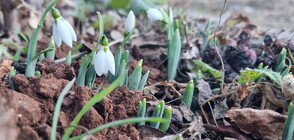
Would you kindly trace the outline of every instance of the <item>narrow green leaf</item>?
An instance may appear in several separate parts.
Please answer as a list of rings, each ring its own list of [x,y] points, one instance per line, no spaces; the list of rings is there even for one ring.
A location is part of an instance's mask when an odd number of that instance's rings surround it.
[[[213,68],[207,64],[203,62],[198,60],[195,60],[193,61],[196,66],[196,71],[201,70],[201,72],[207,72],[211,74],[214,78],[220,78],[222,74],[220,71]]]
[[[71,51],[69,51],[66,57],[66,62],[69,66],[71,63],[71,58],[72,54],[71,56]]]
[[[172,116],[172,107],[170,106],[168,106],[165,111],[163,117],[164,119],[168,120],[168,121],[164,123],[160,123],[160,125],[159,129],[164,132],[166,132],[168,129],[169,128]]]
[[[54,113],[52,123],[52,128],[50,140],[55,140],[56,138],[56,132],[58,120],[59,115],[61,106],[62,104],[62,102],[65,96],[68,92],[72,86],[75,80],[75,78],[73,79],[65,86],[60,94],[56,103],[55,110],[54,108]]]
[[[138,63],[130,77],[130,82],[129,89],[131,90],[135,89],[138,89],[140,83],[142,72],[142,66],[143,60],[140,60],[139,63]]]
[[[138,112],[138,117],[140,118],[141,117],[145,117],[146,111],[146,99],[145,98],[141,101],[140,100]],[[137,125],[140,126],[145,125],[145,121],[140,121],[142,122],[138,122]],[[140,104],[141,103],[141,106]]]
[[[85,86],[85,78],[87,69],[88,61],[89,61],[87,56],[85,56],[83,61],[82,62],[81,66],[80,67],[77,79],[77,85],[80,86]]]
[[[156,107],[152,115],[152,117],[155,117],[162,118],[164,111],[165,102],[164,101],[160,101],[160,102]],[[150,123],[150,126],[155,128],[158,129],[160,125],[160,123],[158,122],[152,122],[154,123]]]
[[[179,59],[180,61],[181,46],[182,48],[181,44],[181,40],[179,30],[177,29],[174,34],[173,39],[171,41],[170,47],[168,49],[168,79],[171,80],[175,79],[176,77],[177,70]]]
[[[98,102],[101,101],[101,100],[115,89],[123,79],[124,77],[124,75],[123,75],[118,78],[107,88],[103,90],[99,93],[92,97],[85,105],[81,110],[76,116],[74,120],[72,121],[70,125],[72,126],[76,126],[79,122],[83,115],[92,107]],[[62,139],[64,140],[68,139],[74,129],[74,127],[71,127],[67,129]]]
[[[143,90],[148,78],[150,71],[148,70],[144,75],[140,82],[138,89]]]
[[[92,89],[96,76],[96,73],[94,68],[94,64],[90,64],[90,65],[87,70],[86,75],[86,81],[85,79],[86,82],[85,83],[89,84],[90,82],[90,86],[91,87],[87,86]]]
[[[284,125],[283,133],[282,138],[282,140],[292,140],[293,133],[294,129],[294,109],[292,101],[289,105],[288,111],[288,115]]]
[[[141,121],[154,122],[165,123],[167,120],[160,118],[129,118],[131,119],[119,120],[112,122],[108,123],[93,129],[89,131],[92,134],[107,128],[112,128],[110,127],[118,126],[123,124],[127,124],[141,122]],[[88,135],[88,133],[86,133],[82,134],[82,135],[70,138],[70,140],[79,140]]]
[[[189,108],[191,107],[194,91],[194,84],[193,80],[190,80],[187,85],[183,96],[183,100],[182,98],[183,101],[187,106]]]
[[[77,51],[83,47],[83,43],[81,43],[78,45],[77,45],[73,43],[73,47],[74,46],[72,50],[71,49],[71,54],[73,54]]]
[[[22,51],[23,51],[24,47],[20,48],[19,47],[15,54],[14,57],[14,61],[19,61],[20,56]]]
[[[19,30],[19,35],[23,38],[26,43],[30,42],[29,41],[26,35],[20,31]]]

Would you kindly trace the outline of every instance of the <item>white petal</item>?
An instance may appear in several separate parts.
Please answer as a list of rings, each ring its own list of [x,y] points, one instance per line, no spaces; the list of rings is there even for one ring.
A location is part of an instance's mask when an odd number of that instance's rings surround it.
[[[56,25],[55,22],[52,28],[52,32],[54,40],[55,44],[56,43],[59,48],[61,44],[61,39],[57,31]]]
[[[152,20],[159,20],[159,21],[163,20],[163,16],[161,12],[157,9],[153,8],[149,8],[151,9],[148,9],[147,13],[147,17]]]
[[[72,39],[72,41],[77,41],[77,37],[75,32],[71,25],[66,21],[65,22],[67,26],[67,29],[70,31]]]
[[[110,72],[114,75],[115,75],[115,62],[114,57],[108,46],[107,45],[107,49],[105,58],[106,62],[106,66]]]
[[[104,73],[105,69],[105,54],[102,48],[96,55],[94,59],[94,68],[96,72],[97,75],[100,76]]]
[[[128,33],[132,31],[135,25],[135,17],[133,11],[131,10],[128,15],[125,23],[125,27],[124,30],[125,28],[125,33]]]
[[[57,19],[56,18],[57,24],[57,30],[61,39],[63,39],[61,40],[65,42],[63,43],[65,43],[70,47],[72,47],[72,39],[70,31],[67,29],[67,26],[63,18],[61,17]]]

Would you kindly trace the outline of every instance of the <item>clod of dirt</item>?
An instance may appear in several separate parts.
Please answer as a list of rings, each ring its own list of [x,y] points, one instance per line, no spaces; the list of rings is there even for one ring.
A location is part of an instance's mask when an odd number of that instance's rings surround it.
[[[28,125],[32,126],[36,124],[41,118],[42,113],[41,112],[40,103],[26,95],[22,94],[21,94],[14,92],[15,96],[15,98],[19,101],[17,101],[19,105],[18,112],[18,114],[21,114],[21,118],[20,116],[19,119],[18,123],[21,125]]]
[[[16,124],[17,124],[17,115],[16,111],[18,107],[15,98],[13,98],[14,95],[7,92],[2,86],[0,89],[0,138],[5,139],[7,139],[16,140],[18,135],[19,131]]]
[[[26,139],[35,140],[40,140],[40,139],[37,132],[32,128],[28,126],[23,126],[20,130],[20,134],[18,138],[20,140],[28,140]]]
[[[74,68],[64,62],[62,63],[56,63],[52,60],[48,58],[46,58],[42,61],[37,63],[38,68],[37,69],[42,72],[41,73],[42,75],[45,74],[53,74],[54,77],[58,79],[65,79],[70,81],[71,80],[76,76],[74,69]]]
[[[271,110],[258,110],[249,108],[245,108],[243,109],[232,109],[228,111],[227,112],[226,117],[227,117],[233,120],[241,130],[247,134],[252,134],[254,138],[259,139],[271,140],[274,139],[282,139],[282,135],[284,123],[285,122],[287,117],[276,112]]]

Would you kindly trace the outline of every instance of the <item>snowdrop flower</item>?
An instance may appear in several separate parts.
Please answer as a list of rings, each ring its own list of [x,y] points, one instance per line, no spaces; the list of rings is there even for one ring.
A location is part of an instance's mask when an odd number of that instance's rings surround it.
[[[157,9],[153,8],[151,8],[147,10],[147,17],[152,20],[157,20],[162,21],[163,20],[163,16],[161,12]]]
[[[114,57],[112,53],[109,48],[108,43],[108,41],[106,37],[104,35],[103,44],[102,42],[102,47],[96,55],[94,59],[94,68],[96,72],[97,75],[100,76],[104,73],[107,73],[109,70],[114,76],[115,74],[115,62]]]
[[[52,14],[54,18],[54,24],[52,30],[54,40],[59,48],[60,46],[62,41],[70,47],[72,47],[72,41],[77,41],[77,37],[74,30],[70,24],[65,20],[63,18],[60,13],[58,9],[54,8],[52,8]]]
[[[125,31],[126,35],[127,34],[131,32],[132,32],[132,31],[135,27],[135,21],[136,23],[135,16],[132,10],[131,10],[128,15],[125,23],[125,29],[124,27]]]

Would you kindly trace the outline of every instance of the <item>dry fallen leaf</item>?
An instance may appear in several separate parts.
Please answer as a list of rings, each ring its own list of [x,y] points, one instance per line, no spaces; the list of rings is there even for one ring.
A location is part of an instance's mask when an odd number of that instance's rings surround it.
[[[0,77],[2,77],[7,74],[8,74],[11,68],[11,65],[13,61],[9,59],[5,59],[7,60],[3,60],[3,61],[0,65]]]
[[[228,111],[227,112],[226,117],[232,119],[241,130],[247,134],[251,134],[254,138],[258,139],[273,140],[277,140],[282,138],[282,134],[284,123],[287,117],[276,112],[271,110],[258,110],[249,108],[245,108],[243,109],[232,109]]]

